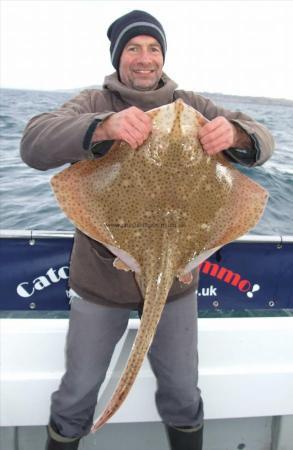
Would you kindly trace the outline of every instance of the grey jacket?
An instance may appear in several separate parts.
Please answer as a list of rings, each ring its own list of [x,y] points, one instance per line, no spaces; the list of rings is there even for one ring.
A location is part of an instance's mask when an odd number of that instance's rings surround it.
[[[229,159],[247,166],[254,166],[262,164],[271,156],[274,147],[273,138],[265,127],[244,114],[227,110],[217,106],[210,100],[194,93],[176,89],[177,85],[163,73],[158,90],[141,92],[129,88],[119,82],[116,73],[106,77],[102,89],[86,89],[54,112],[46,113],[33,117],[25,128],[21,144],[21,155],[24,162],[36,169],[45,170],[82,160],[90,159],[103,155],[112,143],[92,144],[91,139],[98,122],[112,114],[134,105],[144,111],[170,103],[179,98],[199,111],[209,120],[222,115],[242,128],[251,138],[252,146],[251,150],[227,149],[225,153]],[[102,245],[76,230],[70,265],[70,286],[81,296],[91,301],[112,306],[134,307],[143,302],[142,296],[132,273],[116,270],[113,266],[114,256]],[[168,301],[178,298],[184,293],[197,287],[199,273],[195,270],[193,284],[187,285],[175,280],[169,294]]]

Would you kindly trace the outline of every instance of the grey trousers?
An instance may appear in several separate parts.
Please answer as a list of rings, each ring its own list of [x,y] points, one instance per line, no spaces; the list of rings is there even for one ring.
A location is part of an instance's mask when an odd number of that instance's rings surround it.
[[[72,298],[66,349],[66,371],[61,381],[59,389],[52,395],[50,423],[55,432],[62,436],[69,438],[82,437],[90,431],[96,406],[99,389],[105,377],[114,349],[127,327],[130,311],[123,308],[112,308],[94,304],[79,297]],[[149,361],[157,381],[156,401],[157,409],[163,421],[166,425],[200,427],[203,422],[203,408],[202,401],[198,387],[197,326],[197,303],[195,293],[191,293],[176,301],[166,304],[153,341],[148,354]]]

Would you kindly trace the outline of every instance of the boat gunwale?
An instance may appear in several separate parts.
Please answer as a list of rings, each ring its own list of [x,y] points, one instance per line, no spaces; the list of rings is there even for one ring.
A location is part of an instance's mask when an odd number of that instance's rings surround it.
[[[74,238],[74,231],[70,231],[62,230],[59,231],[55,230],[40,230],[20,229],[16,230],[8,229],[0,229],[0,238],[20,238],[33,239],[64,238]],[[293,235],[260,235],[246,234],[231,242],[248,243],[276,243],[281,245],[285,243],[293,243]]]

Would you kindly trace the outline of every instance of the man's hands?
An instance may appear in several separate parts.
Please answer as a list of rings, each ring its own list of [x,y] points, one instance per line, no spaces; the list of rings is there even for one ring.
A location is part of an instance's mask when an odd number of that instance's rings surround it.
[[[204,150],[208,155],[213,155],[225,149],[235,146],[236,138],[237,131],[235,126],[224,117],[219,116],[209,122],[202,127],[199,132],[199,139]]]
[[[132,149],[137,149],[148,137],[152,129],[152,122],[149,116],[141,110],[135,107],[131,107],[119,112],[113,114],[104,120],[96,129],[93,136],[92,141],[111,140],[119,140],[124,141],[130,145]]]
[[[203,126],[199,132],[199,138],[202,146],[205,152],[210,155],[213,155],[219,152],[232,147],[250,150],[253,148],[253,144],[249,135],[238,125],[232,123],[223,116],[218,116]]]
[[[114,113],[105,119],[101,124],[97,126],[92,138],[92,142],[107,140],[119,140],[124,141],[130,145],[134,150],[141,146],[148,137],[152,130],[152,122],[149,116],[141,110],[135,107],[131,107],[117,113]],[[199,131],[199,139],[204,150],[209,155],[213,155],[219,152],[232,147],[246,148],[247,149],[251,148],[251,141],[249,137],[243,130],[232,123],[224,117],[219,116],[204,125]]]

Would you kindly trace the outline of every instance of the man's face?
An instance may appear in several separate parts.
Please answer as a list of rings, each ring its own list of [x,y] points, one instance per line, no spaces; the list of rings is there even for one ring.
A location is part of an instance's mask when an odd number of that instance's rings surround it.
[[[119,69],[120,79],[122,83],[131,88],[142,91],[152,90],[156,89],[162,74],[163,62],[163,55],[160,45],[156,39],[150,36],[145,35],[141,35],[133,38],[127,43],[121,55]]]

